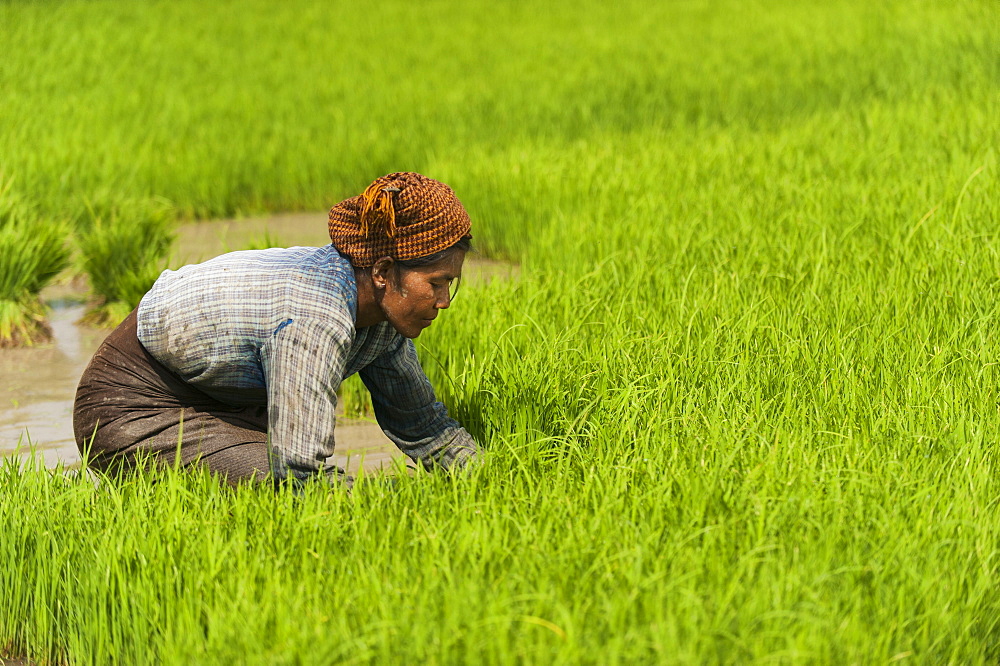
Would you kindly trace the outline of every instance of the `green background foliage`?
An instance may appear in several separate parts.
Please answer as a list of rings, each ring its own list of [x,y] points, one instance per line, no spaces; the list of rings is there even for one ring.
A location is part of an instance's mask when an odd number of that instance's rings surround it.
[[[99,192],[168,200],[182,218],[324,208],[388,171],[418,170],[452,184],[473,215],[476,241],[486,254],[519,262],[518,278],[473,288],[419,341],[423,362],[445,402],[485,446],[484,465],[466,475],[363,481],[351,495],[314,487],[300,500],[247,487],[233,493],[195,475],[100,486],[10,470],[0,489],[0,533],[6,534],[0,640],[37,657],[68,655],[73,661],[323,663],[350,661],[622,663],[874,662],[987,663],[998,659],[997,340],[1000,73],[996,2],[691,2],[656,3],[381,3],[377,11],[339,3],[1,3],[0,167],[41,210],[70,217]]]

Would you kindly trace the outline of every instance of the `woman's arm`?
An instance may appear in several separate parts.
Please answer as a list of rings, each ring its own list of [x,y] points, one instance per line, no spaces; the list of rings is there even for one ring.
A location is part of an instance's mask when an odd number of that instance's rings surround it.
[[[445,406],[436,400],[433,390],[419,362],[412,340],[397,336],[397,342],[359,373],[363,382],[370,391],[376,418],[386,434],[405,455],[429,468],[437,466],[447,469],[466,465],[478,455],[478,448],[471,435],[454,420],[449,418]]]
[[[321,471],[339,476],[341,470],[324,468],[326,459],[334,453],[337,397],[336,390],[340,383],[351,344],[348,332],[329,324],[312,320],[290,320],[277,328],[261,350],[261,359],[267,391],[270,448],[269,453],[272,476],[281,481],[289,477],[303,481]]]

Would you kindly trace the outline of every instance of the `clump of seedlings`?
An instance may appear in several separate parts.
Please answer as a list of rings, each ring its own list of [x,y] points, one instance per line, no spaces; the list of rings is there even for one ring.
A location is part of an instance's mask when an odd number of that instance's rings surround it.
[[[41,290],[67,265],[69,253],[65,243],[65,234],[57,224],[41,218],[30,205],[13,192],[11,180],[0,180],[0,347],[26,346],[50,340],[51,332],[45,320],[45,308],[40,297]]]
[[[91,325],[111,328],[120,323],[136,306],[166,266],[168,254],[175,237],[173,226],[173,209],[167,202],[160,200],[107,200],[89,203],[79,226],[81,230],[77,240],[82,268],[88,277],[95,302],[82,321]]]

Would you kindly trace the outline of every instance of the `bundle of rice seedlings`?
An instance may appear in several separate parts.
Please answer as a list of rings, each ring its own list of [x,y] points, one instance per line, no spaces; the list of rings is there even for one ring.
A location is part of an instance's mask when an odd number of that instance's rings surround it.
[[[83,318],[84,323],[105,327],[113,327],[120,323],[136,306],[165,267],[168,253],[175,237],[173,226],[173,211],[167,203],[155,200],[124,201],[88,206],[77,241],[82,267],[88,276],[91,288],[95,296],[95,304]]]
[[[45,309],[39,296],[42,289],[67,265],[69,254],[63,231],[56,224],[39,218],[29,206],[12,192],[10,181],[0,181],[0,347],[24,346],[50,340],[51,332],[45,321]]]

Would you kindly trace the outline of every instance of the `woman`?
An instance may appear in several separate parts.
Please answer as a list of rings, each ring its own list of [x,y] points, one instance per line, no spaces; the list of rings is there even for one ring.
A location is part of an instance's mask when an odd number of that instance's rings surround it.
[[[427,467],[462,467],[478,454],[475,442],[436,399],[411,342],[450,304],[471,239],[469,216],[449,186],[416,173],[395,173],[375,180],[362,195],[338,203],[329,212],[330,246],[233,252],[202,263],[163,273],[135,310],[104,342],[83,374],[76,396],[73,427],[79,448],[98,469],[127,469],[141,452],[172,462],[178,454],[182,465],[203,465],[234,483],[269,474],[275,480],[303,481],[316,474],[342,478],[344,471],[325,466],[333,452],[337,390],[342,380],[357,371],[368,388],[379,425],[403,453]]]

